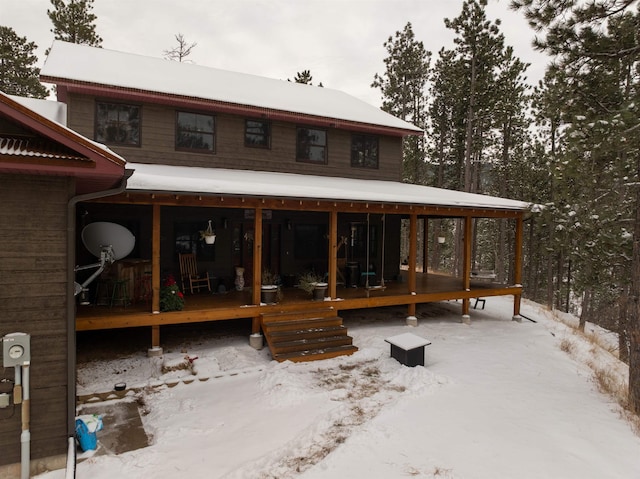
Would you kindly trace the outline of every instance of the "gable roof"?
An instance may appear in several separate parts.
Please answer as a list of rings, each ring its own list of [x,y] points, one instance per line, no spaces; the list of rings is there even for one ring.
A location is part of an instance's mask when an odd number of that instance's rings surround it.
[[[324,200],[436,206],[521,211],[529,210],[532,205],[526,202],[490,196],[391,181],[356,179],[257,171],[131,163],[127,166],[134,171],[127,184],[127,191],[156,193],[161,192],[261,197]]]
[[[0,131],[0,173],[34,174],[56,176],[73,176],[82,180],[77,183],[77,193],[83,193],[111,188],[123,178],[126,162],[123,158],[104,146],[84,137],[51,118],[60,118],[62,107],[46,100],[26,99],[18,97],[12,97],[0,91],[0,119],[4,120],[6,127]]]
[[[156,101],[210,104],[224,111],[285,120],[325,124],[336,128],[345,127],[394,135],[420,135],[423,130],[380,109],[341,91],[202,66],[81,45],[55,40],[41,72],[41,81],[55,83],[59,88],[96,94],[117,91],[123,97],[136,95],[151,97]]]

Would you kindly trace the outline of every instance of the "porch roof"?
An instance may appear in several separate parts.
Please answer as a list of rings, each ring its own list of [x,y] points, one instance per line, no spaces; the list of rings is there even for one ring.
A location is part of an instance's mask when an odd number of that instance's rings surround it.
[[[134,171],[127,184],[127,191],[150,192],[166,192],[188,194],[201,194],[341,201],[442,206],[523,211],[531,209],[531,203],[503,198],[391,181],[369,180],[258,171],[130,163],[126,166]]]

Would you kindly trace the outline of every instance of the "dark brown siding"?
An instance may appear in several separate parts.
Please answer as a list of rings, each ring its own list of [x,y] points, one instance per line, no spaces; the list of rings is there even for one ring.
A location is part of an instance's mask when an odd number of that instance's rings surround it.
[[[272,122],[271,149],[244,147],[244,126],[246,117],[218,114],[214,111],[201,111],[216,114],[216,154],[201,154],[175,151],[175,123],[176,109],[167,105],[144,104],[142,110],[141,147],[123,147],[108,145],[115,151],[131,162],[168,164],[172,165],[227,168],[260,171],[270,171],[327,176],[398,181],[401,179],[402,141],[401,137],[379,136],[379,169],[351,168],[350,160],[351,131],[337,129],[328,129],[328,161],[326,165],[319,165],[297,162],[295,158],[296,134],[296,123]],[[94,138],[94,121],[95,97],[72,95],[69,100],[69,127],[90,138]]]
[[[0,175],[0,226],[0,336],[15,332],[30,333],[32,354],[30,370],[31,412],[31,457],[35,459],[66,453],[67,444],[67,417],[66,406],[67,384],[67,366],[66,271],[67,263],[66,240],[66,208],[71,189],[70,179],[39,176]],[[0,466],[20,462],[21,406],[12,406],[0,411]],[[0,368],[0,379],[14,379],[14,368]],[[10,392],[11,384],[1,383],[0,392]]]

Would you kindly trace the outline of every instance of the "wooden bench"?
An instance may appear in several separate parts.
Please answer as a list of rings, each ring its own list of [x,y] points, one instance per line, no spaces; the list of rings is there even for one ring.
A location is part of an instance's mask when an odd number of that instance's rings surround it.
[[[412,333],[405,333],[385,339],[391,346],[391,356],[402,364],[411,367],[418,366],[416,365],[424,366],[424,359],[425,355],[424,350],[425,346],[430,345],[431,342]]]

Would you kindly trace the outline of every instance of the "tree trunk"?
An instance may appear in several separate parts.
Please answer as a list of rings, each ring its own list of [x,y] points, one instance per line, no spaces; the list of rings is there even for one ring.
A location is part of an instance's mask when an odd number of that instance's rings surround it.
[[[629,407],[635,414],[640,414],[640,187],[636,186],[636,203],[635,212],[631,274],[632,279],[630,296],[631,300],[630,314],[628,324],[628,328],[630,344],[629,359]],[[637,168],[637,178],[640,178],[640,158],[639,156]]]
[[[625,287],[625,290],[619,299],[617,328],[618,338],[618,343],[619,359],[629,365],[629,345],[628,328],[629,298],[629,287]]]
[[[474,128],[476,92],[476,61],[475,54],[473,54],[471,60],[471,73],[470,84],[469,103],[467,111],[467,117],[465,143],[464,174],[464,192],[471,192],[472,178],[473,132]]]
[[[579,324],[578,329],[584,333],[586,322],[590,313],[589,312],[591,305],[591,297],[592,293],[591,288],[586,288],[583,295],[582,309],[579,320]]]

